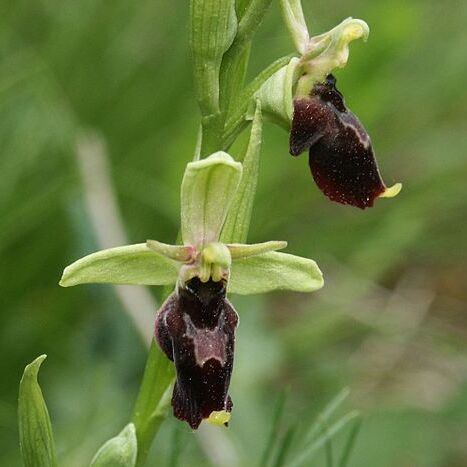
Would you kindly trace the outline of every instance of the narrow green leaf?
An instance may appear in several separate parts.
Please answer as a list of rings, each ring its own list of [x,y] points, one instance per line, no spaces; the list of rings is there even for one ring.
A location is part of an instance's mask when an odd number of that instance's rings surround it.
[[[236,35],[237,23],[234,0],[191,0],[191,45],[195,83],[199,105],[203,116],[213,115],[219,112],[219,74],[223,55],[229,49]]]
[[[176,283],[178,272],[177,263],[163,256],[148,248],[146,244],[136,244],[104,250],[83,257],[70,265],[64,270],[60,285],[66,287],[82,284],[91,283],[133,284],[148,285],[167,285]]]
[[[277,439],[279,435],[280,427],[282,422],[286,399],[287,399],[287,393],[284,391],[280,393],[275,406],[271,427],[271,430],[269,434],[268,439],[259,464],[260,467],[267,467],[272,456],[274,448],[277,444]]]
[[[265,82],[275,73],[290,62],[294,54],[290,54],[275,61],[266,68],[251,81],[231,104],[228,115],[223,137],[224,143],[224,148],[227,149],[232,143],[235,138],[244,128],[248,123],[246,119],[249,108],[254,102],[253,97]]]
[[[319,449],[327,442],[329,438],[333,438],[335,436],[349,424],[353,420],[359,416],[358,411],[353,411],[345,415],[330,427],[326,432],[326,434],[320,436],[312,443],[301,452],[287,467],[297,467],[301,466],[305,462],[309,464],[312,459]]]
[[[19,393],[18,416],[21,453],[25,467],[52,467],[57,465],[53,435],[49,414],[39,385],[37,379],[40,366],[45,359],[47,355],[42,355],[25,367],[25,369],[20,383]]]
[[[251,130],[249,141],[243,161],[243,172],[240,184],[237,190],[222,231],[221,240],[229,239],[234,243],[245,243],[247,238],[256,191],[259,171],[259,163],[262,140],[262,124],[261,107],[258,102]]]
[[[134,423],[129,423],[117,436],[109,440],[99,449],[91,462],[90,467],[133,467],[136,465],[137,453],[137,442]]]
[[[184,245],[202,246],[219,240],[221,230],[239,184],[242,173],[242,165],[234,161],[231,156],[224,152],[217,152],[207,158],[197,161],[188,163],[182,182],[181,193],[181,231]]]
[[[144,465],[153,440],[157,432],[168,413],[173,383],[175,378],[175,372],[173,364],[162,351],[154,340],[152,341],[144,373],[143,378],[134,410],[132,420],[135,426],[138,445],[137,467]]]
[[[228,52],[224,57],[221,68],[220,81],[220,110],[225,113],[229,109],[236,97],[241,93],[243,88],[250,57],[251,47],[251,42],[246,45],[240,53],[234,56],[230,56]]]
[[[316,263],[312,260],[284,253],[274,252],[259,255],[237,260],[232,263],[231,275],[229,283],[229,292],[245,295],[263,293],[275,290],[288,290],[300,292],[311,292],[323,287],[323,279],[322,274]]]
[[[287,466],[286,460],[294,437],[297,430],[297,425],[289,426],[281,442],[278,447],[277,457],[274,463],[273,462],[273,467],[278,467]]]
[[[266,13],[272,2],[272,0],[251,0],[243,13],[241,20],[239,21],[237,33],[234,41],[231,48],[240,48],[250,41],[261,23]]]
[[[221,112],[229,109],[231,105],[231,100],[241,89],[240,84],[243,84],[244,75],[248,61],[248,57],[245,62],[245,50],[251,48],[251,41],[267,10],[272,2],[272,0],[251,0],[242,12],[242,16],[239,22],[236,36],[231,46],[223,58],[220,74],[221,102]]]
[[[350,388],[345,387],[331,400],[319,414],[316,419],[316,420],[312,425],[306,436],[306,442],[310,442],[322,429],[328,422],[332,416],[348,397],[350,393]]]
[[[350,458],[353,449],[355,445],[356,440],[361,427],[362,422],[362,418],[358,416],[355,420],[348,437],[347,441],[343,449],[341,457],[339,462],[338,467],[346,467]]]

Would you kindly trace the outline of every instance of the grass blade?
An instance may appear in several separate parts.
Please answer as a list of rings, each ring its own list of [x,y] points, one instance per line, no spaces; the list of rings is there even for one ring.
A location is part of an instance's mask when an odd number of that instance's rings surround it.
[[[301,465],[306,461],[309,463],[312,458],[323,445],[327,442],[329,438],[333,438],[353,420],[359,416],[358,411],[353,411],[345,415],[334,424],[330,427],[326,434],[320,436],[310,445],[303,450],[296,459],[291,462],[287,467],[297,467]]]
[[[362,418],[358,417],[355,421],[352,427],[343,450],[339,463],[338,462],[338,467],[346,467],[350,458],[350,456],[355,445],[356,440],[362,424]]]
[[[284,409],[287,396],[286,392],[284,390],[279,396],[275,407],[271,429],[268,439],[259,464],[260,467],[266,467],[268,464],[279,434],[280,426],[283,416]]]

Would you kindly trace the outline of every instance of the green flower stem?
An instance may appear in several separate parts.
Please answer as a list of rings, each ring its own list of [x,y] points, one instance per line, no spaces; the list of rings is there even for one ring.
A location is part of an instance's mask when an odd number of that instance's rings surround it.
[[[161,350],[154,339],[151,344],[143,377],[133,414],[132,421],[135,425],[138,444],[137,466],[143,466],[146,461],[152,442],[168,413],[170,399],[169,396],[175,377],[175,371],[172,363]]]

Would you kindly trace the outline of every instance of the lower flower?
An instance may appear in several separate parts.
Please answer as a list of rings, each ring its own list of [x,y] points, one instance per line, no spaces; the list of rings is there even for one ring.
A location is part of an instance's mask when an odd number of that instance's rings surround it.
[[[231,412],[232,402],[228,392],[233,365],[234,353],[235,332],[238,322],[238,316],[234,308],[226,298],[226,285],[224,281],[215,282],[210,278],[206,283],[195,277],[181,286],[166,300],[158,314],[155,327],[155,336],[161,348],[174,363],[177,376],[172,399],[173,412],[175,417],[188,423],[195,430],[203,419],[208,419],[213,412]]]

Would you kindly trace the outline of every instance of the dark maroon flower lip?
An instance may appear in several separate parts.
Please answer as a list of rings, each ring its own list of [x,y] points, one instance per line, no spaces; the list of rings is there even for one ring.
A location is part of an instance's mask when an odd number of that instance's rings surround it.
[[[172,399],[173,412],[175,417],[188,423],[195,430],[203,419],[207,419],[214,412],[222,411],[231,412],[232,402],[228,392],[233,365],[234,354],[235,332],[238,322],[238,316],[234,308],[226,298],[226,286],[224,281],[215,282],[211,280],[204,283],[198,278],[193,278],[166,300],[156,319],[155,336],[161,348],[175,364],[177,376]]]
[[[368,133],[359,120],[346,106],[343,96],[336,88],[336,81],[333,75],[328,75],[325,82],[315,84],[309,96],[296,99],[294,103],[294,111],[290,136],[290,154],[296,156],[309,149],[309,164],[313,178],[322,192],[333,201],[358,207],[362,209],[372,206],[376,198],[394,196],[401,189],[399,184],[388,190],[381,177]]]

